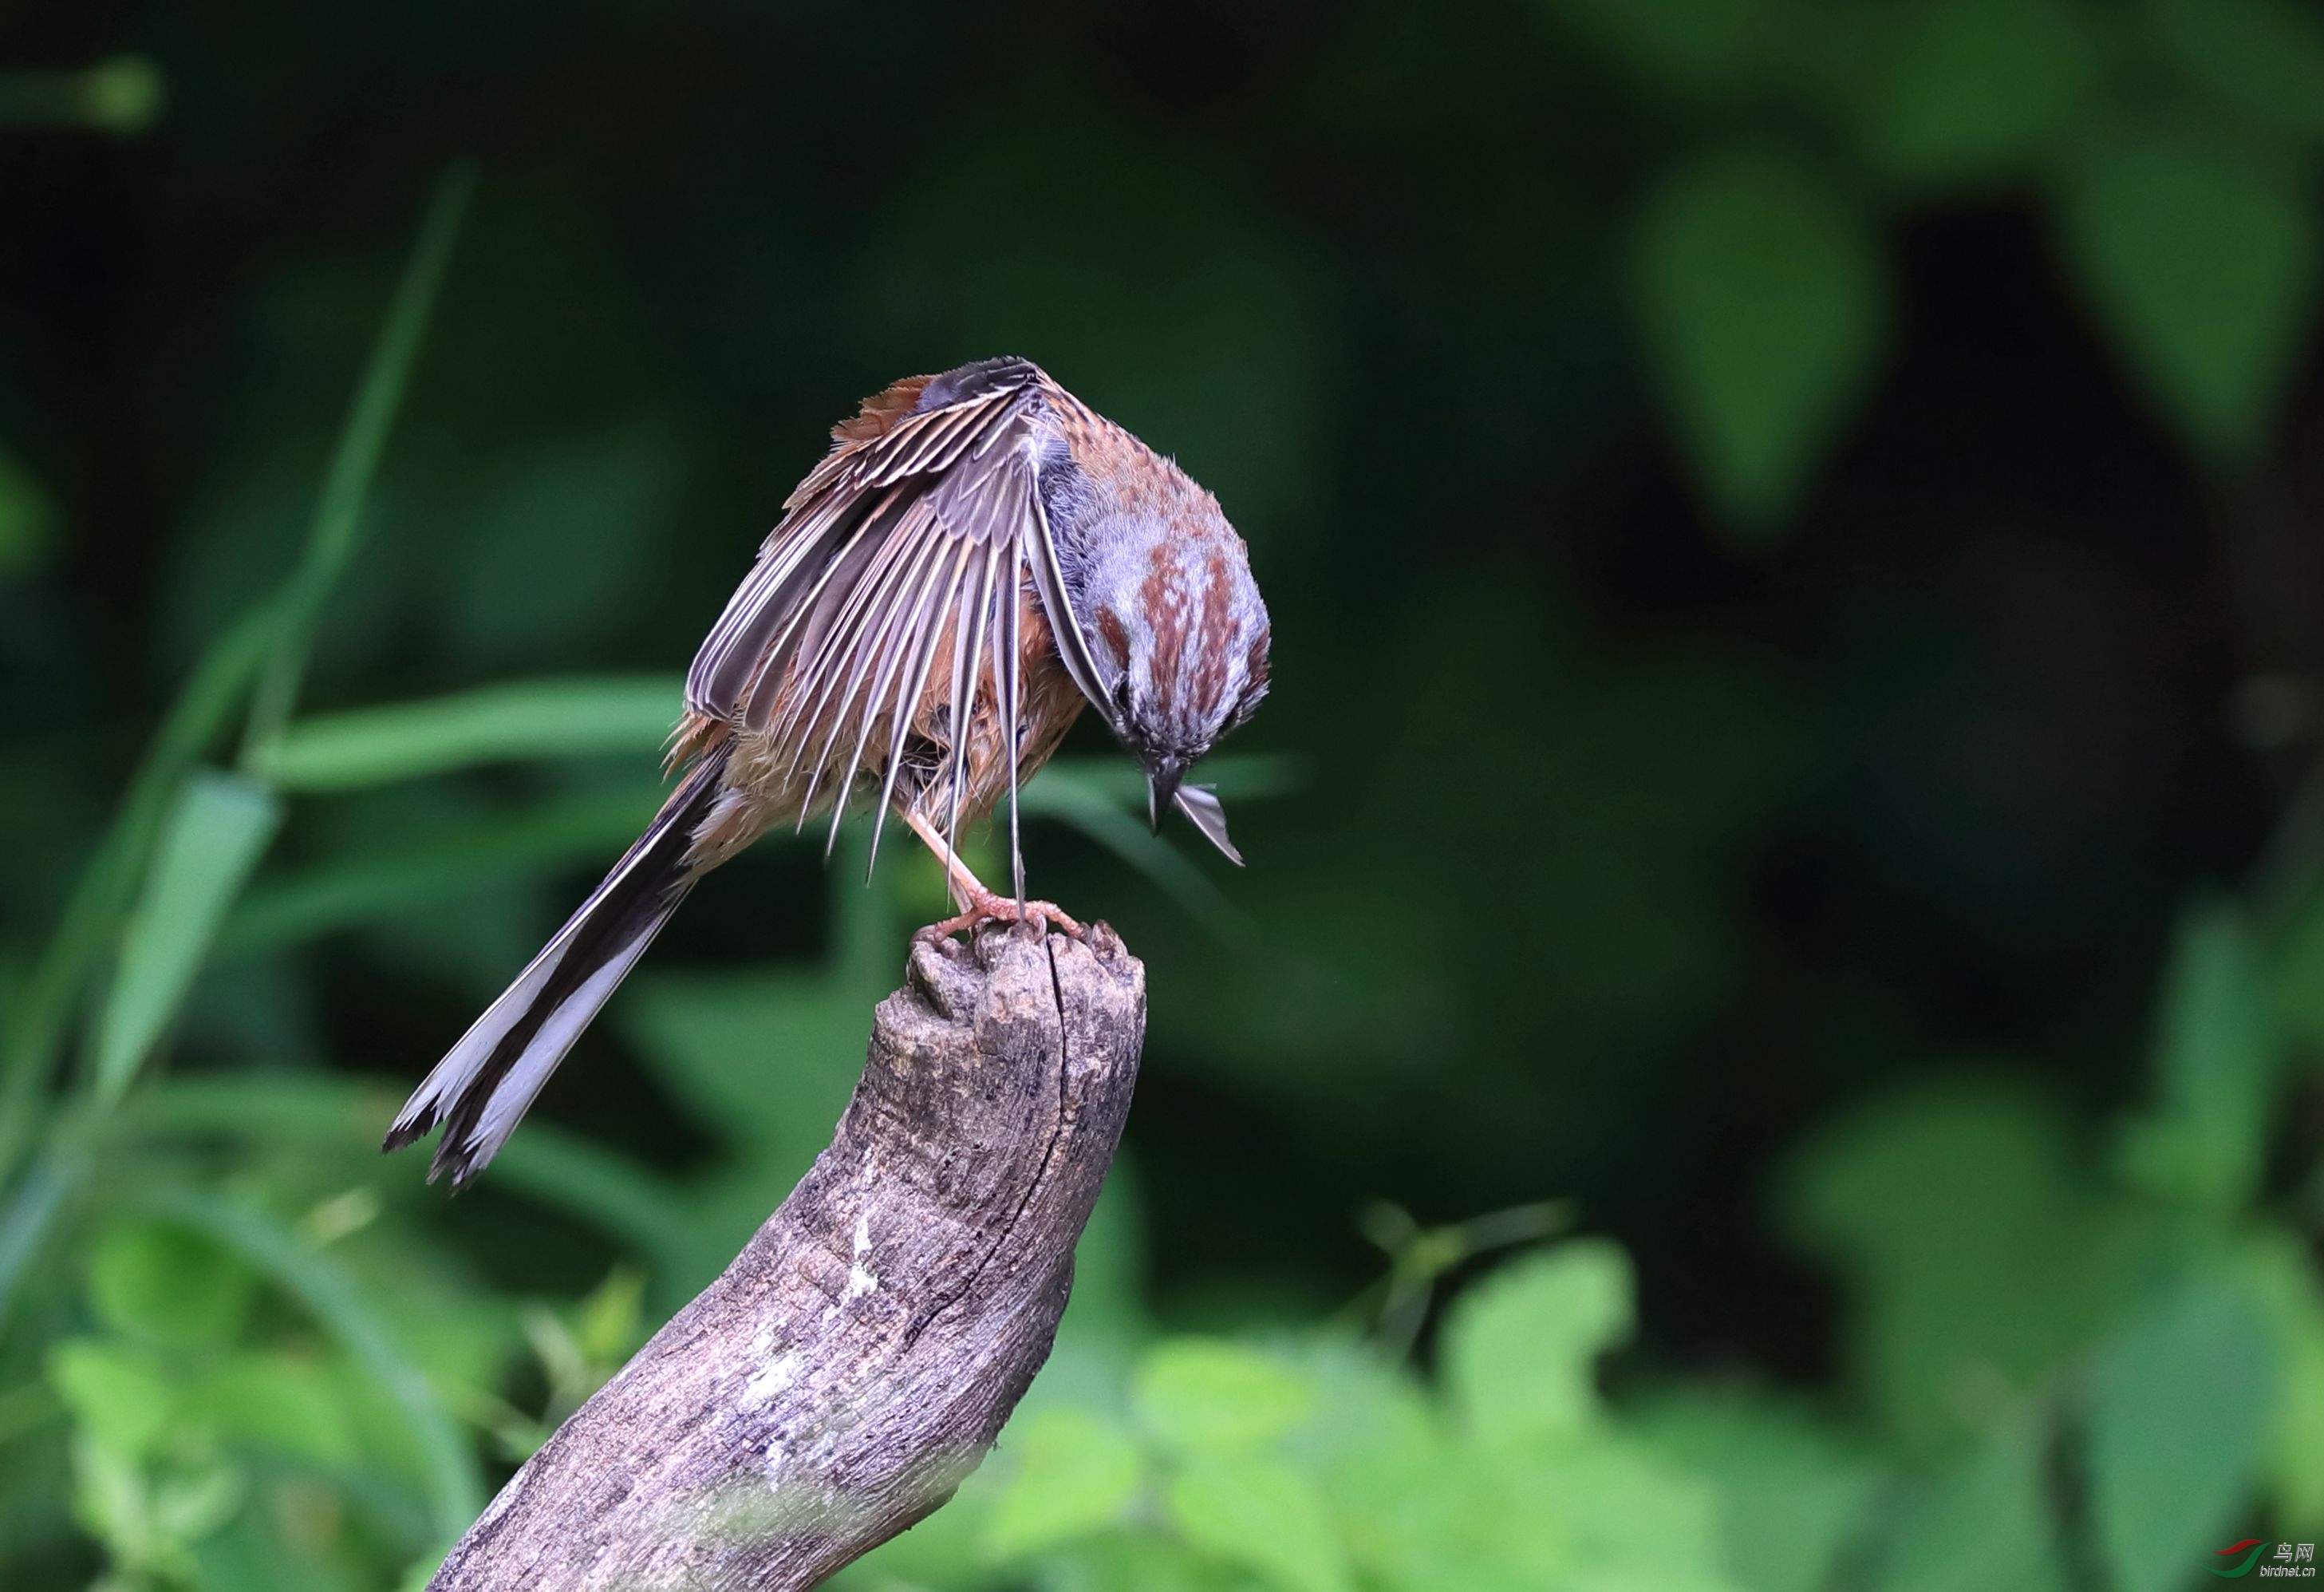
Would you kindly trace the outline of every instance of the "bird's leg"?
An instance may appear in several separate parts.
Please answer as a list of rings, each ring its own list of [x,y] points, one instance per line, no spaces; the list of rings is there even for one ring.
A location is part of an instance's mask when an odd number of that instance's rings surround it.
[[[958,915],[919,930],[915,939],[939,939],[964,930],[972,930],[985,921],[1054,923],[1074,939],[1084,936],[1085,927],[1051,902],[1018,900],[996,894],[986,888],[924,815],[909,809],[902,814],[906,824],[925,842],[945,869],[948,887],[955,902],[964,908]]]
[[[955,905],[964,907],[991,895],[973,873],[927,819],[917,810],[906,810],[902,815],[906,823],[928,847],[945,871],[948,893]]]

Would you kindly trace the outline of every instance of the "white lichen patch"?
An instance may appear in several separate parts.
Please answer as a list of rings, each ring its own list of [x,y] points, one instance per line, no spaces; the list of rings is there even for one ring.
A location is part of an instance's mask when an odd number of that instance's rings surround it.
[[[866,1258],[871,1247],[868,1212],[859,1215],[853,1235],[853,1253],[848,1278],[842,1293],[840,1302],[846,1303],[868,1295],[877,1289],[880,1278],[867,1266]]]
[[[802,1364],[802,1357],[795,1352],[785,1352],[768,1360],[747,1382],[741,1395],[740,1403],[747,1409],[768,1403],[796,1382]]]

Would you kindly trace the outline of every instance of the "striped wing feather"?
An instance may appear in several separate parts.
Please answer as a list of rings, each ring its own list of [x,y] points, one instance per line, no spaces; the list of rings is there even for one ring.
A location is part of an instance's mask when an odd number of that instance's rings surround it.
[[[1031,414],[1041,378],[1029,365],[986,372],[959,401],[920,412],[907,407],[930,383],[899,384],[835,433],[837,445],[786,503],[786,514],[699,652],[687,680],[691,711],[767,739],[800,798],[798,822],[827,803],[834,808],[833,837],[860,774],[881,778],[872,848],[910,759],[907,747],[932,681],[941,682],[948,740],[936,768],[918,767],[908,795],[955,841],[964,804],[973,804],[966,762],[970,713],[981,691],[990,691],[1009,747],[1019,745],[1022,710],[1020,588],[1030,579],[1058,631],[1054,551],[1038,502]],[[1013,755],[1009,772],[1012,859],[1021,896]]]

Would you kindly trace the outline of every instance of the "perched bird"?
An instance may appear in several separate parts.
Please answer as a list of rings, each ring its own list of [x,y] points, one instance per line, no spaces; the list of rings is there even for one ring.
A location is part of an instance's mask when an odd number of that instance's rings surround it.
[[[850,809],[872,806],[873,857],[890,808],[945,865],[960,915],[922,932],[945,934],[986,920],[1049,919],[1076,935],[1081,928],[1052,904],[1026,899],[1016,792],[1051,756],[1084,705],[1093,706],[1147,771],[1152,823],[1173,805],[1237,863],[1216,797],[1184,776],[1222,735],[1250,717],[1268,688],[1269,624],[1241,542],[1211,495],[1122,428],[1095,413],[1028,360],[1001,357],[896,383],[834,430],[832,450],[786,500],[785,514],[693,661],[669,762],[686,774],[653,821],[578,911],[432,1070],[392,1125],[383,1147],[395,1150],[445,1125],[429,1174],[465,1183],[493,1157],[563,1057],[696,881],[773,827],[829,815],[833,837]],[[989,814],[1008,798],[1013,894],[990,892],[956,855],[960,829]]]

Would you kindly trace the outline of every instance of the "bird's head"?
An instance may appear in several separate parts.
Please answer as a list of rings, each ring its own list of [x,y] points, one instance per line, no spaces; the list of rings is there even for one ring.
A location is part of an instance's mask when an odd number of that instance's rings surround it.
[[[1214,797],[1183,784],[1188,772],[1224,735],[1250,717],[1268,689],[1270,625],[1240,538],[1217,516],[1189,522],[1128,516],[1107,526],[1082,582],[1079,618],[1107,695],[1105,708],[1116,733],[1144,766],[1149,784],[1149,816],[1157,828],[1175,799],[1214,844],[1235,861]]]

